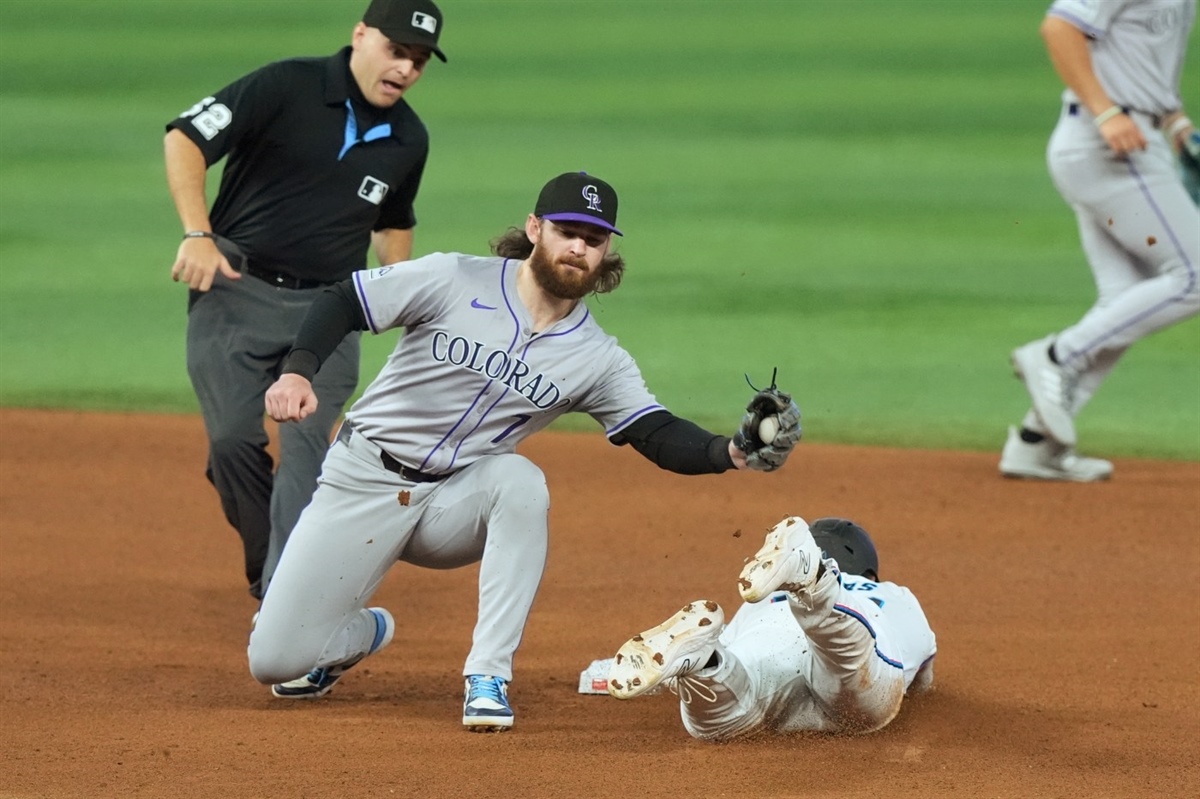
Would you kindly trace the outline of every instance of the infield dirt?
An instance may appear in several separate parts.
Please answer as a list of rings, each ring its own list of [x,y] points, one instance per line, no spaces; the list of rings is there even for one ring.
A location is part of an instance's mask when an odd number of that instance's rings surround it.
[[[1179,797],[1200,795],[1200,598],[1200,463],[1118,460],[1112,482],[1088,485],[1013,482],[997,476],[996,455],[802,444],[782,472],[676,477],[593,434],[542,433],[521,450],[546,471],[552,495],[550,561],[518,658],[511,693],[518,724],[506,735],[471,735],[460,729],[461,671],[475,617],[477,567],[439,573],[398,564],[375,597],[399,622],[393,645],[352,672],[322,702],[281,703],[249,677],[244,649],[254,604],[240,577],[240,547],[203,475],[205,443],[199,418],[0,410],[0,639],[8,663],[0,698],[5,744],[0,759],[0,799],[43,797],[596,797]],[[715,745],[689,739],[670,694],[627,701],[577,694],[579,670],[695,598],[717,599],[731,615],[737,606],[734,578],[769,526],[786,514],[850,516],[874,533],[885,577],[912,587],[938,636],[937,690],[912,699],[887,729],[858,739],[799,734]]]

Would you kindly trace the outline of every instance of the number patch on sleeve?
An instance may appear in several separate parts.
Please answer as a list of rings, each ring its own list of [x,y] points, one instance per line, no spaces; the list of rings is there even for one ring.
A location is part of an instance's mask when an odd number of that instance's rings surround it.
[[[185,117],[193,117],[192,124],[207,140],[211,140],[227,127],[232,120],[232,113],[228,107],[221,103],[215,102],[215,98],[210,96],[195,105],[180,116]]]

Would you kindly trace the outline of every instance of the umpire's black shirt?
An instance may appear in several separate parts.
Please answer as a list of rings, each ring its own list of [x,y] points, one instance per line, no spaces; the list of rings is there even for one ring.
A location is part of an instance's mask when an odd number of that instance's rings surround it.
[[[423,123],[403,99],[390,109],[374,108],[365,101],[349,69],[349,46],[331,57],[291,59],[270,64],[238,80],[198,104],[167,125],[184,133],[201,149],[209,166],[228,155],[217,197],[210,213],[213,230],[237,243],[255,267],[304,280],[335,282],[366,266],[371,231],[388,228],[411,229],[416,223],[413,207],[428,153],[428,135]]]

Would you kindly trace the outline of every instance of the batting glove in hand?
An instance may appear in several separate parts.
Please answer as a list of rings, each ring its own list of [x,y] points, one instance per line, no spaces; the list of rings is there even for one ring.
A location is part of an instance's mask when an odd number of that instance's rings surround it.
[[[777,390],[773,378],[771,387],[757,391],[749,403],[740,425],[733,437],[734,446],[746,454],[747,467],[759,471],[773,471],[781,467],[802,435],[800,410],[789,394]],[[760,424],[765,417],[778,416],[779,428],[774,438],[769,444],[762,441],[759,434]]]

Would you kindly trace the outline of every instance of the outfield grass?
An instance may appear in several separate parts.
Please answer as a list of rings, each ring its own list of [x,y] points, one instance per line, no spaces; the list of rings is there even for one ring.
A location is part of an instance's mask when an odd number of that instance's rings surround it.
[[[447,65],[436,61],[410,98],[431,130],[433,149],[418,208],[417,251],[483,251],[489,238],[523,217],[542,181],[561,171],[586,168],[618,186],[629,271],[621,291],[592,305],[600,320],[638,359],[650,385],[669,407],[717,429],[731,429],[748,394],[743,373],[760,383],[778,366],[781,385],[797,393],[811,440],[995,449],[1027,404],[1006,363],[1010,348],[1076,320],[1094,295],[1071,215],[1048,181],[1043,156],[1061,90],[1035,32],[1046,5],[1042,0],[862,0],[535,2],[445,0]],[[343,44],[367,0],[3,0],[0,4],[0,405],[195,411],[183,364],[185,291],[167,278],[180,230],[165,187],[161,155],[162,124],[198,99],[270,59],[331,53]],[[1136,346],[1078,422],[1085,448],[1106,454],[1200,459],[1200,324],[1193,320]],[[363,375],[374,376],[395,339],[395,333],[366,342]],[[1200,110],[1200,84],[1184,85],[1189,107]],[[567,428],[596,429],[581,418]]]

